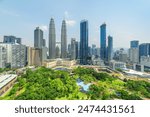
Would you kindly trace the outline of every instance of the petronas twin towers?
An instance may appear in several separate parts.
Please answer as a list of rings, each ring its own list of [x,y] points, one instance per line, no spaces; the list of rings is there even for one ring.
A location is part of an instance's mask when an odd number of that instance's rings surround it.
[[[55,19],[51,18],[49,28],[49,59],[55,59],[56,53],[56,39],[55,26],[54,20]]]
[[[51,18],[49,28],[49,59],[55,59],[56,57],[56,38],[55,27],[55,23],[53,18]],[[62,21],[61,34],[61,58],[67,58],[67,32],[66,21],[64,20]]]
[[[61,58],[67,58],[67,35],[66,28],[66,24],[65,20],[63,20],[61,30]]]

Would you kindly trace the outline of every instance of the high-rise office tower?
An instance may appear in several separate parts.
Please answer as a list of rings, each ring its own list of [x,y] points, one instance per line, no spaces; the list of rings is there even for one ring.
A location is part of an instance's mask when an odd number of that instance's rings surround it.
[[[78,59],[80,59],[80,40],[78,43]]]
[[[66,21],[64,20],[62,21],[61,34],[61,58],[67,58],[67,32]]]
[[[53,18],[51,18],[49,28],[49,59],[55,59],[56,57],[56,40],[55,27],[55,23]]]
[[[144,44],[140,44],[139,47],[139,54],[140,58],[143,56],[150,56],[150,43],[142,43]]]
[[[100,35],[101,33],[100,38],[100,57],[102,60],[106,60],[106,56],[107,58],[106,53],[106,24],[105,23],[101,25],[100,28]]]
[[[92,44],[92,55],[96,55],[96,45],[94,44]]]
[[[130,44],[129,55],[129,59],[131,63],[139,63],[139,41],[135,40],[133,41],[131,41]]]
[[[76,59],[78,59],[79,55],[79,43],[80,42],[76,41]]]
[[[68,44],[68,55],[71,55],[71,44]]]
[[[43,32],[38,26],[34,31],[34,47],[41,50],[38,52],[42,52],[39,54],[42,54],[42,61],[46,60],[47,58],[47,50],[46,46],[45,42],[46,43],[44,38],[43,40]]]
[[[68,44],[67,49],[67,58],[71,58],[71,44]]]
[[[122,62],[127,62],[128,56],[126,51],[122,48],[119,50],[119,61]]]
[[[76,42],[75,38],[72,38],[71,41],[71,59],[74,60],[76,59]]]
[[[145,66],[146,69],[149,69],[150,65],[150,43],[142,43],[144,44],[140,44],[139,49],[139,54],[140,64]]]
[[[61,42],[56,42],[56,58],[60,58],[61,56]]]
[[[80,22],[80,64],[86,65],[87,64],[88,52],[88,21],[86,20],[84,20]]]
[[[60,49],[58,45],[56,47],[56,58],[60,58]]]
[[[113,37],[112,36],[108,36],[108,61],[112,60],[113,56]]]
[[[100,57],[100,48],[96,48],[95,52],[96,56],[95,54],[96,57]]]
[[[90,45],[88,48],[88,56],[92,56],[92,49]]]
[[[139,41],[137,40],[133,40],[135,41],[131,41],[130,44],[130,48],[138,48],[139,46]]]
[[[46,47],[46,41],[47,40],[43,39],[43,42],[42,46],[45,47]]]
[[[129,57],[130,63],[133,63],[131,64],[135,63],[139,63],[139,48],[130,48],[129,51]]]
[[[34,47],[37,48],[42,48],[43,44],[43,32],[38,26],[34,31]]]

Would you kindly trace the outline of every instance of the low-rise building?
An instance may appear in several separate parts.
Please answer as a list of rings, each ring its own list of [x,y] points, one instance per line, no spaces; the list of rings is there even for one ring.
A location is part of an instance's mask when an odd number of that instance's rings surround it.
[[[110,64],[109,64],[112,69],[114,70],[119,68],[120,69],[126,69],[126,63],[122,62],[120,62],[112,60],[111,62],[110,60]]]
[[[130,69],[124,69],[124,73],[130,76],[138,77],[143,78],[150,78],[150,74],[143,72]]]
[[[58,66],[70,67],[76,64],[77,63],[76,60],[72,60],[62,59],[56,59],[52,60],[47,60],[43,62],[43,66],[47,67],[48,68],[52,68]]]
[[[9,75],[4,75],[0,76],[0,96],[4,94],[6,91],[12,87],[17,78],[17,75],[11,74],[7,74]]]
[[[92,59],[92,65],[99,66],[105,66],[104,61],[99,58],[100,57],[96,58],[95,57],[93,54]]]

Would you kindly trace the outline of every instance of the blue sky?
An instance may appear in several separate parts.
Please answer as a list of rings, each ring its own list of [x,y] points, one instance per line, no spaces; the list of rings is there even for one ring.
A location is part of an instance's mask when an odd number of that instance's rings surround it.
[[[79,37],[80,21],[83,19],[87,19],[89,22],[89,43],[92,44],[100,45],[99,39],[100,35],[100,30],[99,28],[101,24],[105,22],[107,25],[107,36],[109,35],[113,36],[114,40],[114,47],[123,47],[128,48],[131,40],[138,40],[142,43],[150,42],[150,1],[148,0],[0,0],[0,40],[2,40],[4,35],[14,35],[23,38],[23,43],[27,45],[33,46],[33,41],[34,39],[33,32],[36,27],[39,26],[44,30],[44,38],[48,41],[48,27],[51,16],[55,19],[56,30],[56,34],[57,41],[60,41],[60,33],[62,20],[65,19],[67,20],[68,39],[68,43],[70,43],[71,37],[76,38],[77,40],[81,39]]]

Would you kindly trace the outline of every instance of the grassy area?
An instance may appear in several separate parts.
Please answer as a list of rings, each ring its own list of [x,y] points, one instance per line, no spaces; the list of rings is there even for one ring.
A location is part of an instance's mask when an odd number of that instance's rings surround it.
[[[8,68],[0,68],[0,73],[6,72],[12,69]]]

